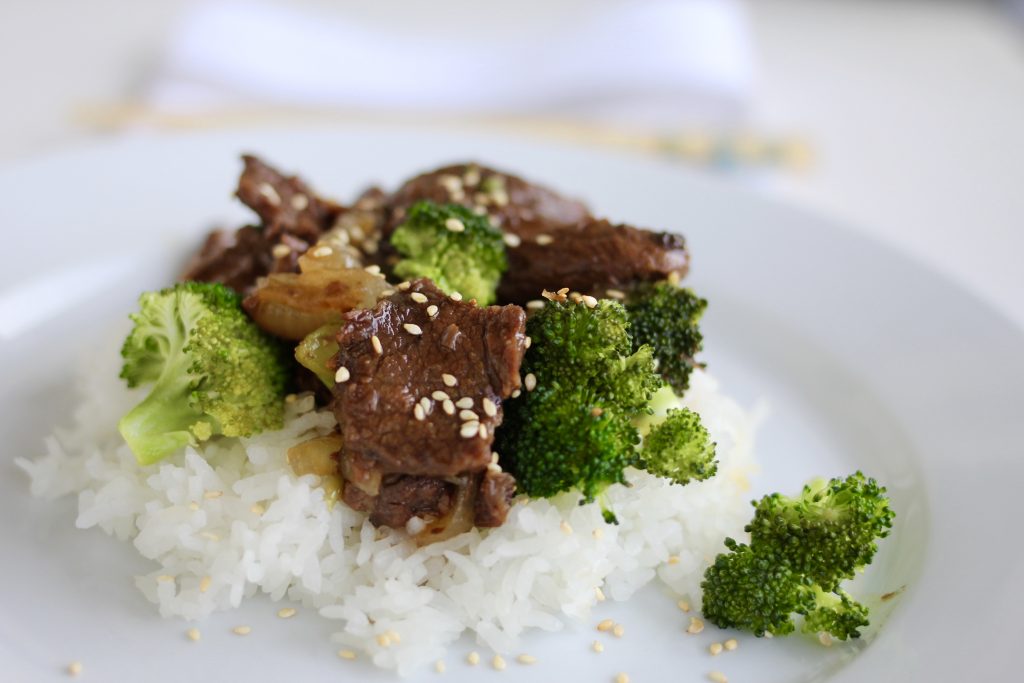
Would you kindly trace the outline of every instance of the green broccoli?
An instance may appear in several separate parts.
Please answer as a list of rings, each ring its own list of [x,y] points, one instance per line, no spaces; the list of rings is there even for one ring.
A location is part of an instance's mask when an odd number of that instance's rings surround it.
[[[119,421],[118,429],[141,464],[152,464],[186,445],[203,441],[214,435],[247,436],[263,430],[279,428],[283,421],[283,395],[287,373],[287,361],[281,345],[264,333],[242,312],[239,295],[219,284],[185,282],[158,292],[142,293],[139,311],[131,315],[134,325],[122,348],[124,363],[121,375],[130,387],[153,383],[151,392]]]
[[[508,265],[502,233],[491,225],[487,216],[481,216],[462,206],[453,204],[439,205],[429,201],[420,201],[410,208],[404,222],[392,234],[390,242],[402,258],[394,267],[395,276],[407,279],[425,277],[433,280],[438,287],[449,293],[457,291],[467,299],[474,299],[481,305],[488,305],[495,300],[498,281]]]
[[[747,531],[751,532],[751,545],[744,545],[727,538],[725,544],[730,553],[720,554],[706,572],[702,583],[704,616],[718,626],[741,628],[760,636],[766,634],[783,635],[794,631],[793,614],[804,615],[803,633],[826,632],[841,640],[860,637],[860,629],[868,625],[869,610],[842,590],[838,583],[872,561],[878,540],[888,534],[894,515],[884,495],[885,489],[859,472],[848,477],[806,487],[800,497],[792,500],[775,493],[753,503],[757,511]]]
[[[639,457],[638,466],[655,475],[667,478],[682,486],[692,480],[702,481],[717,474],[717,462],[715,458],[716,445],[711,439],[698,414],[688,409],[678,409],[670,409],[665,417],[651,428],[650,432],[643,437],[643,444]]]
[[[654,355],[658,362],[658,371],[679,396],[688,388],[690,375],[694,367],[704,367],[694,359],[703,346],[703,337],[698,324],[707,306],[707,301],[695,295],[692,290],[678,287],[668,282],[642,285],[632,292],[628,298],[626,305],[630,320],[634,349],[649,344],[654,350]]]

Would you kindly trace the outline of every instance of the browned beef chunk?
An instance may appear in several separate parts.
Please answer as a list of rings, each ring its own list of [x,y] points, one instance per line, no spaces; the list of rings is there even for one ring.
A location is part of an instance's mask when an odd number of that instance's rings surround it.
[[[254,284],[257,278],[267,273],[273,265],[273,257],[261,230],[253,226],[246,226],[233,233],[221,230],[210,232],[199,253],[194,256],[183,272],[181,279],[208,282],[219,282],[240,292],[244,292]]]
[[[414,476],[400,476],[382,486],[380,494],[374,501],[374,506],[370,514],[370,521],[377,526],[388,526],[394,528],[401,528],[414,516],[426,520],[435,520],[444,517],[451,509],[456,489],[456,485],[437,478]]]
[[[338,338],[340,350],[335,362],[339,370],[334,406],[341,428],[345,451],[365,462],[374,462],[380,472],[442,477],[483,469],[490,461],[494,430],[501,421],[501,401],[520,385],[519,369],[525,347],[525,313],[517,306],[483,308],[450,298],[428,280],[418,280],[380,302],[373,310],[356,310],[346,313]]]
[[[494,527],[501,526],[506,520],[515,490],[515,480],[510,474],[499,471],[492,471],[488,468],[481,479],[474,503],[474,522],[476,526],[485,527]]]
[[[333,224],[334,220],[343,209],[339,206],[320,198],[300,179],[294,176],[286,176],[254,156],[246,155],[242,157],[245,165],[236,193],[240,200],[258,214],[262,222],[266,237],[269,241],[276,242],[281,235],[288,234],[310,243],[315,242],[320,235]]]
[[[564,287],[581,293],[602,296],[610,289],[627,289],[638,282],[663,279],[673,272],[684,275],[688,268],[689,259],[682,236],[666,233],[657,233],[624,225],[615,225],[603,220],[593,220],[576,227],[550,231],[522,241],[517,247],[508,249],[509,267],[499,286],[498,297],[500,301],[523,304],[532,299],[538,299],[543,289],[554,291]]]

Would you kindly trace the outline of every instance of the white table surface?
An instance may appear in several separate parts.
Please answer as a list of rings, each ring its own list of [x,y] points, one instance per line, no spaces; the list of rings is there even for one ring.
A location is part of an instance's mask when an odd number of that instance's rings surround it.
[[[989,2],[866,2],[854,0],[747,0],[759,69],[749,122],[752,130],[802,133],[817,149],[818,164],[801,176],[774,175],[756,184],[758,189],[831,214],[927,262],[969,288],[1024,327],[1024,203],[1024,54],[1021,49],[1024,27]],[[191,0],[137,3],[115,0],[69,3],[58,0],[14,1],[0,5],[0,85],[8,96],[0,110],[0,162],[16,160],[96,135],[75,121],[75,108],[92,103],[118,101],[136,92],[174,18]]]

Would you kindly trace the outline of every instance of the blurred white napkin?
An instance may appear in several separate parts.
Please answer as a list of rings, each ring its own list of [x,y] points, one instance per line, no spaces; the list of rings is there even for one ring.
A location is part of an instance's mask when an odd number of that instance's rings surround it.
[[[735,0],[662,0],[487,3],[434,1],[429,3],[334,3],[319,10],[238,2],[214,2],[192,7],[172,36],[156,77],[147,90],[148,103],[160,111],[191,112],[254,104],[340,109],[348,111],[480,115],[567,115],[608,122],[666,125],[711,121],[732,122],[742,113],[750,88],[752,61],[746,17]]]

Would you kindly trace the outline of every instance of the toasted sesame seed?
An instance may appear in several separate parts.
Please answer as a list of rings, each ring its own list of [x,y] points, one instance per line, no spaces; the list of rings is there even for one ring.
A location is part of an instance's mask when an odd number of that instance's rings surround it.
[[[522,241],[520,237],[513,233],[506,233],[503,235],[503,239],[506,245],[511,248],[516,248],[520,246]]]
[[[463,222],[457,218],[448,218],[445,222],[445,227],[449,230],[453,232],[459,233],[465,231],[465,226]]]
[[[284,244],[276,244],[272,249],[272,256],[277,259],[285,258],[291,254],[292,250],[288,245]]]
[[[422,328],[414,323],[404,323],[403,328],[409,333],[417,336],[422,334]]]
[[[425,420],[426,416],[425,412],[421,404],[416,403],[413,410],[414,416],[416,420],[421,421]]]
[[[374,350],[377,355],[383,355],[383,350],[382,343],[377,335],[373,335],[371,338],[371,344]]]
[[[83,670],[83,666],[81,662],[76,661],[69,664],[67,668],[67,674],[73,677],[80,675]]]
[[[381,633],[376,636],[376,640],[377,644],[381,647],[389,647],[391,644],[391,640],[387,633]]]
[[[200,532],[200,537],[206,540],[213,542],[217,542],[221,540],[219,535],[211,532]]]
[[[499,474],[503,471],[500,465],[496,463],[492,462],[487,465],[487,471],[495,474]]]
[[[342,649],[337,652],[337,656],[342,659],[348,660],[352,660],[356,659],[356,654],[354,651],[346,649]]]
[[[472,397],[464,396],[458,400],[455,404],[458,408],[464,409],[468,409],[473,407],[474,401]]]
[[[321,245],[313,249],[311,253],[313,257],[320,258],[329,256],[333,253],[333,249],[329,246],[325,245]]]
[[[453,375],[449,373],[443,373],[441,377],[444,384],[449,387],[455,387],[458,383],[457,378]]]
[[[411,285],[411,283],[407,281],[405,281],[396,285],[397,290],[403,291],[407,290]]]
[[[440,390],[436,390],[432,392],[431,396],[434,400],[443,401],[447,400],[451,397],[445,392]]]
[[[691,608],[690,603],[685,600],[679,600],[677,603],[678,608],[684,612],[689,612]]]
[[[724,642],[724,646],[725,650],[730,651],[737,649],[738,645],[738,641],[735,639],[729,639]]]
[[[170,582],[174,581],[174,577],[173,576],[164,574],[165,575],[160,575],[157,577],[157,581],[162,582]]]
[[[708,673],[708,679],[714,683],[728,683],[728,679],[725,674],[719,671],[712,671]]]
[[[264,515],[265,509],[263,505],[257,503],[250,507],[250,512],[257,515]]]
[[[708,649],[710,654],[713,656],[718,656],[723,650],[723,645],[718,642],[714,642],[710,644]]]
[[[242,636],[248,635],[252,630],[250,626],[244,625],[233,627],[232,631],[234,634]]]
[[[591,649],[596,653],[602,653],[604,650],[604,646],[599,640],[594,640],[592,644]]]
[[[535,242],[541,246],[545,246],[549,245],[554,242],[554,238],[550,235],[546,234],[540,234],[535,237]]]
[[[401,642],[401,637],[399,633],[394,630],[389,629],[386,633],[392,643],[397,644]]]
[[[479,654],[474,650],[467,655],[466,660],[469,665],[474,666],[478,664],[480,660]]]
[[[437,306],[433,304],[427,307],[426,311],[429,317],[433,318],[437,315],[439,310]]]
[[[458,302],[462,301],[463,297],[461,293],[457,291],[450,293],[450,298],[455,301]]]
[[[364,271],[373,275],[378,275],[381,273],[381,269],[379,265],[374,264],[374,265],[365,266]]]
[[[697,634],[701,633],[704,629],[704,622],[697,617],[690,617],[690,622],[686,630],[687,633],[692,634]]]
[[[306,195],[301,193],[292,196],[290,203],[292,207],[295,211],[304,211],[309,205],[309,201]]]
[[[205,576],[200,579],[199,585],[199,591],[202,593],[206,593],[210,587],[212,583],[212,578],[209,576]]]
[[[617,299],[624,299],[626,295],[623,291],[616,289],[608,289],[604,291],[608,298]]]
[[[490,193],[491,199],[495,205],[499,207],[503,207],[507,205],[509,200],[507,193],[503,190],[499,190],[495,189]]]
[[[488,433],[486,425],[480,424],[478,428],[478,434],[480,438],[485,439],[488,437]]]
[[[193,627],[186,630],[185,634],[188,639],[194,642],[198,642],[201,638],[201,631],[197,628]]]
[[[428,297],[420,292],[414,292],[410,294],[410,298],[414,301],[418,303],[424,303],[428,301]]]
[[[668,274],[667,279],[670,285],[678,285],[681,279],[681,274],[677,271],[673,271]]]
[[[560,529],[564,534],[569,535],[573,533],[573,529],[571,525],[570,525],[568,521],[563,520],[560,524]]]
[[[606,600],[606,597],[603,591],[600,587],[595,587],[594,591],[595,593],[595,597],[598,602],[602,602]]]
[[[472,438],[477,436],[480,424],[474,421],[472,422],[465,422],[460,429],[459,433],[462,438]]]
[[[599,540],[603,538],[604,532],[599,526],[592,531],[592,535],[594,539]]]
[[[442,408],[445,413],[449,415],[455,415],[456,409],[454,403],[449,399],[444,399],[442,404]]]
[[[528,373],[524,379],[524,385],[527,391],[532,391],[536,387],[537,381],[535,375],[532,373]]]
[[[195,511],[199,510],[200,506],[197,502],[193,501],[194,502],[190,502],[188,506],[191,511]]]
[[[434,665],[435,671],[439,674],[445,673],[446,668],[444,660],[437,660]]]
[[[615,624],[612,619],[605,619],[597,624],[597,630],[600,631],[605,632],[609,631],[613,628]]]
[[[625,631],[623,624],[616,624],[612,631],[613,635],[617,638],[623,638]]]
[[[519,389],[514,389],[510,395],[510,397],[514,399],[519,397],[521,394],[521,390]]]
[[[347,382],[350,378],[350,371],[345,367],[343,366],[338,368],[335,375],[335,381],[338,383],[343,383]]]
[[[479,421],[479,416],[473,410],[464,409],[459,411],[459,416],[461,420],[468,421]]]
[[[219,498],[223,496],[223,491],[217,490],[213,490],[204,492],[204,498],[209,499],[215,499]]]
[[[630,679],[628,675],[620,672],[616,676],[615,683],[630,683]]]
[[[518,662],[525,665],[530,665],[534,664],[538,661],[533,655],[525,654],[520,654],[517,658]]]
[[[279,206],[281,199],[275,188],[268,183],[263,183],[259,184],[258,191],[272,206]]]
[[[486,415],[490,417],[495,417],[497,414],[497,406],[489,397],[484,397],[481,402],[483,410]]]
[[[381,299],[382,298],[384,297],[388,297],[394,294],[396,290],[388,288],[390,289],[388,289],[383,290],[380,294]]]
[[[503,657],[496,654],[492,661],[492,665],[495,670],[501,671],[506,668],[506,663]]]
[[[280,618],[284,619],[288,619],[296,615],[297,611],[295,608],[289,607],[285,607],[278,610],[277,615]]]
[[[427,397],[421,397],[419,404],[423,409],[426,415],[430,415],[432,411],[433,407],[433,402]]]
[[[532,339],[530,336],[526,336],[524,342],[524,347],[525,349],[529,349],[532,345]]]
[[[598,304],[598,300],[594,297],[590,295],[582,295],[581,299],[584,304],[589,308],[595,308]]]
[[[526,307],[529,310],[537,310],[542,308],[546,305],[543,300],[531,300],[527,302]]]
[[[833,637],[828,633],[823,631],[818,634],[818,640],[821,645],[825,647],[831,647],[833,643]]]
[[[667,560],[667,564],[672,565],[676,565],[680,563],[680,561],[681,561],[679,557],[675,555],[670,555]]]

